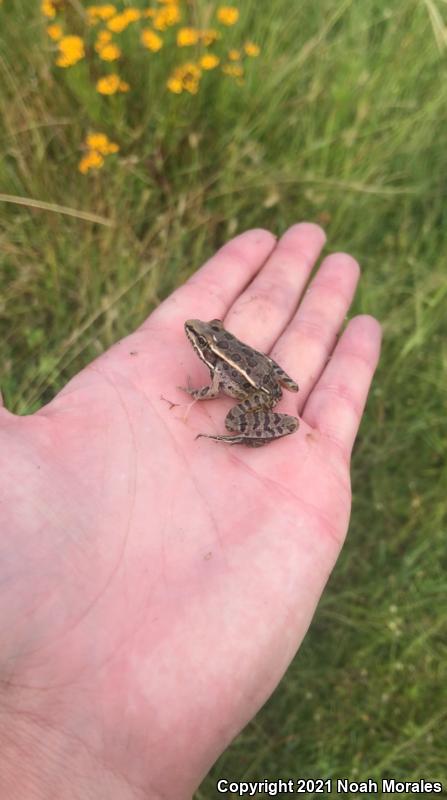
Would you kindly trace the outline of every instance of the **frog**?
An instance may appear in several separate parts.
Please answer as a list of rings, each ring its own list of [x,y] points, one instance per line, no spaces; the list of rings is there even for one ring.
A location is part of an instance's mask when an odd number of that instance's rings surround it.
[[[185,333],[198,356],[210,370],[211,384],[200,388],[180,387],[196,400],[210,400],[222,393],[241,401],[230,409],[225,419],[225,424],[228,434],[211,434],[199,433],[196,438],[207,438],[232,445],[240,444],[252,447],[259,447],[296,432],[299,426],[299,420],[293,416],[271,410],[282,398],[282,387],[292,392],[299,392],[298,384],[269,356],[244,343],[226,329],[221,319],[213,319],[208,322],[189,318],[184,324]]]

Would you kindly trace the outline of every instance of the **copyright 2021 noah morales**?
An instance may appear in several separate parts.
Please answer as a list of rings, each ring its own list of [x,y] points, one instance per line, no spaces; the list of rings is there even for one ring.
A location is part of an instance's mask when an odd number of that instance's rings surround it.
[[[380,781],[375,781],[369,778],[363,781],[353,781],[348,779],[334,778],[306,779],[301,778],[287,780],[233,781],[226,779],[220,779],[217,783],[216,787],[219,794],[230,792],[240,797],[251,797],[263,794],[270,797],[291,794],[313,793],[314,795],[321,794],[333,794],[339,795],[355,793],[381,796],[385,793],[400,795],[441,793],[443,789],[441,782],[422,779],[415,781],[405,781],[388,778],[384,778]]]

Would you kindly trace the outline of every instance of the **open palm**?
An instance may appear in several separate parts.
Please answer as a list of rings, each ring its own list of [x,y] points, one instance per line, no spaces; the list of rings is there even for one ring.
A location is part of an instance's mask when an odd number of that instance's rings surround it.
[[[72,789],[82,779],[86,798],[188,798],[215,759],[269,696],[287,667],[305,633],[346,534],[350,509],[349,457],[379,353],[380,328],[371,317],[355,317],[335,344],[355,289],[359,271],[354,259],[341,253],[326,258],[303,294],[325,237],[316,225],[294,225],[278,242],[267,231],[252,230],[231,241],[155,311],[137,331],[121,341],[76,376],[51,403],[33,416],[21,418],[0,411],[1,484],[2,564],[0,630],[2,649],[0,668],[8,679],[2,692],[7,709],[21,708],[23,721],[14,734],[17,750],[28,740],[28,762],[18,775],[11,771],[8,796],[34,798],[34,762],[48,763],[42,778],[58,798],[79,797]],[[232,333],[255,348],[268,353],[300,384],[298,396],[286,393],[278,409],[301,417],[299,432],[257,449],[194,438],[197,433],[224,433],[224,416],[234,402],[226,397],[196,404],[184,415],[189,399],[177,387],[189,378],[195,387],[210,380],[183,333],[184,320],[221,318]]]

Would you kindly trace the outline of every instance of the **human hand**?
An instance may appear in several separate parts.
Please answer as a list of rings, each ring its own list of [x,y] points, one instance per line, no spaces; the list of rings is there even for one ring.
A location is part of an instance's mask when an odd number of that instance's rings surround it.
[[[5,796],[75,798],[188,798],[217,757],[271,694],[298,648],[341,547],[348,525],[350,506],[349,460],[381,343],[378,323],[368,316],[354,318],[336,343],[355,289],[359,269],[351,257],[340,253],[326,257],[305,294],[303,289],[325,239],[320,229],[308,223],[291,227],[277,243],[269,232],[254,229],[232,240],[157,309],[137,331],[115,345],[70,381],[51,403],[30,417],[17,417],[0,409],[2,555],[0,562],[1,707],[5,721],[0,737],[0,768]],[[184,336],[183,321],[188,318],[221,318],[231,333],[274,358],[301,386],[298,395],[286,393],[277,410],[302,415],[298,432],[258,449],[213,442],[195,434],[224,432],[224,415],[233,402],[228,397],[195,404],[186,418],[163,398],[186,403],[178,389],[189,374],[195,387],[209,378]]]

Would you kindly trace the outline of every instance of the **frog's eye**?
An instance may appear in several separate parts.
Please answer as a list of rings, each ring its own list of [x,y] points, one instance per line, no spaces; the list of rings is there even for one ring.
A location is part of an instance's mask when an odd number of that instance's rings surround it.
[[[206,338],[200,335],[198,335],[197,338],[197,342],[200,347],[202,347],[206,346],[207,342]]]

